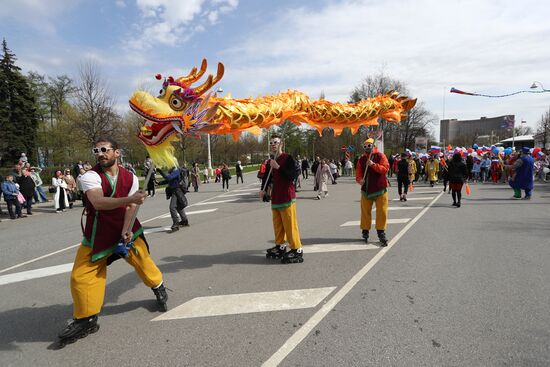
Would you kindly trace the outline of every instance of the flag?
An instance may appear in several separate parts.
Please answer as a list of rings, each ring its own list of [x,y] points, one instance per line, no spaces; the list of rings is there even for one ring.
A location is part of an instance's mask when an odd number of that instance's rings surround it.
[[[503,119],[503,123],[502,123],[501,127],[507,129],[513,129],[515,121],[514,116],[510,115],[509,116],[505,116]]]

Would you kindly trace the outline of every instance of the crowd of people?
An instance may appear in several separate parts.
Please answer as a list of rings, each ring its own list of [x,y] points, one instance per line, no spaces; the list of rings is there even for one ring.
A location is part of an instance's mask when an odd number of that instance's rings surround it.
[[[0,181],[1,185],[0,196],[3,195],[7,208],[10,219],[24,218],[29,215],[33,215],[33,205],[39,203],[44,203],[49,201],[45,189],[46,185],[41,176],[43,169],[37,166],[31,165],[25,153],[22,153],[18,162],[14,165],[13,170],[4,177],[0,176]],[[47,189],[53,196],[53,203],[56,213],[63,213],[68,209],[72,209],[76,200],[81,198],[82,189],[79,184],[79,180],[82,175],[93,167],[87,162],[79,161],[73,168],[73,173],[69,167],[61,170],[56,170]],[[0,214],[4,213],[0,205]]]

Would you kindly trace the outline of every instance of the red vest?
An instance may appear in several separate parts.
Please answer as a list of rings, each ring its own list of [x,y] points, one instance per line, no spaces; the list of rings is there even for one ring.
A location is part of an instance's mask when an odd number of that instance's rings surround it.
[[[281,171],[288,162],[289,156],[287,153],[282,153],[278,158],[277,156],[276,161],[281,167],[277,170],[271,170],[273,178],[273,186],[271,196],[272,209],[282,208],[290,206],[296,197],[294,182],[285,177],[281,173]]]
[[[91,261],[93,262],[111,254],[120,240],[124,222],[126,207],[121,207],[110,210],[96,210],[84,193],[84,213],[86,216],[86,222],[83,231],[84,237],[83,244],[92,248],[92,256]],[[98,173],[101,179],[102,190],[105,197],[127,197],[133,184],[133,174],[121,166],[118,166],[118,176],[116,180],[114,193],[109,179],[98,164],[91,169]],[[143,232],[143,231],[137,218],[132,229],[135,238]]]
[[[374,198],[386,192],[386,188],[388,187],[388,182],[385,174],[381,174],[376,172],[372,169],[368,169],[365,181],[365,184],[362,185],[361,190],[370,198]],[[379,164],[381,161],[381,157],[382,153],[378,152],[373,152],[370,158],[373,162]],[[362,155],[359,160],[358,164],[359,164],[363,172],[365,172],[366,166],[367,156]]]

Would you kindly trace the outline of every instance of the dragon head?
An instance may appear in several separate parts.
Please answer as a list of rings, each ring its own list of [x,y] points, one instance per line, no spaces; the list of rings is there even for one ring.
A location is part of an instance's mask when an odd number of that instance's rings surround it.
[[[202,77],[207,68],[207,61],[203,58],[200,70],[193,68],[190,73],[186,76],[175,79],[170,76],[164,79],[159,95],[155,97],[144,91],[138,91],[133,94],[129,102],[131,108],[146,121],[141,128],[138,137],[144,143],[149,154],[158,167],[172,167],[178,164],[174,154],[174,148],[171,143],[178,140],[178,133],[193,136],[206,132],[219,126],[210,122],[217,112],[218,103],[210,103],[211,93],[207,93],[209,89],[223,77],[225,67],[219,62],[216,76],[209,75],[204,83],[195,87],[191,86]],[[157,73],[156,78],[161,81],[162,76]]]

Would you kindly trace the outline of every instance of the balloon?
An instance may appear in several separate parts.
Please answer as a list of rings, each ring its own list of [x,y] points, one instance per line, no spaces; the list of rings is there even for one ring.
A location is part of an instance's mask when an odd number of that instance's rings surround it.
[[[473,149],[472,148],[468,148],[467,151],[468,153],[472,153],[473,151]]]
[[[508,155],[512,154],[513,151],[511,147],[509,147],[505,149],[504,152],[507,156]]]
[[[482,155],[483,154],[483,150],[481,149],[477,149],[477,153],[478,155]]]
[[[534,148],[532,152],[533,155],[537,155],[541,150],[541,149],[537,147],[538,148]]]
[[[495,155],[497,155],[499,153],[499,149],[498,148],[493,146],[493,149],[492,147],[491,152]]]
[[[476,150],[480,147],[476,144],[474,144],[473,147],[474,150]]]
[[[505,148],[501,146],[499,147],[498,148],[499,152],[503,152],[505,149]]]

